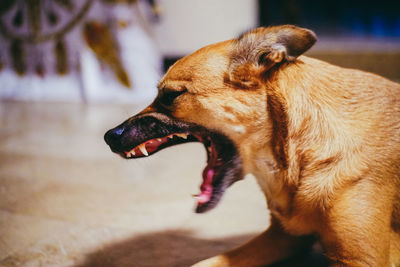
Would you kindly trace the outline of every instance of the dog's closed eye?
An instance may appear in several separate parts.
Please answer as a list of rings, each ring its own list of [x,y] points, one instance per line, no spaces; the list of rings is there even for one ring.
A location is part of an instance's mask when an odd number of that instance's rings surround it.
[[[163,89],[159,98],[159,102],[163,105],[168,106],[172,105],[172,104],[176,98],[186,92],[187,92],[187,89],[186,89],[179,91],[175,91]]]

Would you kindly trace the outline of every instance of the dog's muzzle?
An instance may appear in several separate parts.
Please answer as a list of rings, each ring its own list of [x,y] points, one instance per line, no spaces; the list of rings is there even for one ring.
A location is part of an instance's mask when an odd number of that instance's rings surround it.
[[[200,142],[204,144],[207,152],[207,165],[203,172],[203,181],[200,187],[200,194],[197,195],[197,205],[196,212],[204,212],[209,210],[216,206],[221,198],[227,187],[242,178],[242,161],[234,144],[229,138],[222,134],[198,125],[177,120],[161,113],[153,112],[146,114],[140,114],[127,120],[120,125],[106,132],[104,139],[113,152],[117,153],[123,157],[128,159],[144,157],[151,155],[167,147],[188,142]]]

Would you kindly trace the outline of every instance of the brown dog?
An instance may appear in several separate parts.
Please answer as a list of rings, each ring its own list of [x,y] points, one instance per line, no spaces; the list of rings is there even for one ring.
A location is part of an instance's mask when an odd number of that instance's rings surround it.
[[[205,212],[216,205],[227,187],[248,173],[253,173],[265,194],[272,215],[271,226],[262,234],[242,247],[199,263],[199,266],[257,266],[270,264],[300,252],[310,246],[315,237],[319,239],[332,266],[388,266],[400,264],[400,85],[373,74],[339,67],[301,55],[316,42],[314,32],[293,26],[286,26],[254,29],[238,38],[208,46],[180,60],[171,67],[159,84],[159,95],[152,104],[140,113],[105,134],[105,139],[113,151],[129,158],[146,156],[170,145],[192,141],[203,142],[208,152],[208,162],[203,174],[203,181],[198,199],[197,212]]]

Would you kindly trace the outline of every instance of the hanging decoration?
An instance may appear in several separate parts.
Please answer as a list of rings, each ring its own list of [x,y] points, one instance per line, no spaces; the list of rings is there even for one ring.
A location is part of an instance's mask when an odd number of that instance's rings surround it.
[[[72,30],[79,28],[86,44],[93,52],[99,61],[112,71],[119,82],[127,88],[131,88],[131,82],[120,56],[118,41],[111,27],[116,23],[102,17],[102,13],[98,14],[98,19],[88,18],[87,14],[95,3],[101,5],[106,9],[111,5],[124,4],[132,5],[137,3],[137,0],[0,0],[0,36],[6,40],[6,48],[8,55],[9,61],[4,61],[4,55],[0,55],[0,70],[9,67],[16,73],[21,76],[33,73],[42,77],[51,73],[63,76],[80,67],[71,63],[70,46],[68,42],[68,35]],[[52,71],[45,69],[50,67],[44,64],[43,57],[47,56],[51,52],[54,59]],[[45,51],[37,48],[46,44],[50,44],[52,48]],[[154,1],[149,1],[155,11]]]
[[[127,74],[119,57],[119,52],[117,47],[116,42],[111,33],[109,29],[105,24],[99,22],[93,21],[89,21],[84,26],[83,33],[85,40],[88,45],[93,51],[98,59],[103,63],[107,64],[111,69],[121,84],[129,88],[131,85]]]

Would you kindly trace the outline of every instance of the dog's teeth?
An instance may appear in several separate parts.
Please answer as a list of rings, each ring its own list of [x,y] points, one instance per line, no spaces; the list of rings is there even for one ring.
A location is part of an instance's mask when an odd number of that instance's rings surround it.
[[[149,155],[146,149],[145,144],[142,144],[138,146],[139,149],[142,153],[143,154],[146,156],[148,156]]]
[[[131,157],[131,152],[125,152],[126,157],[129,158]]]
[[[189,134],[183,133],[179,133],[181,134],[175,134],[175,135],[184,139],[187,139],[188,135]]]
[[[172,134],[166,137],[169,137],[167,138],[173,139],[174,135]]]
[[[135,152],[133,148],[130,152],[132,154],[130,155],[135,155]]]

